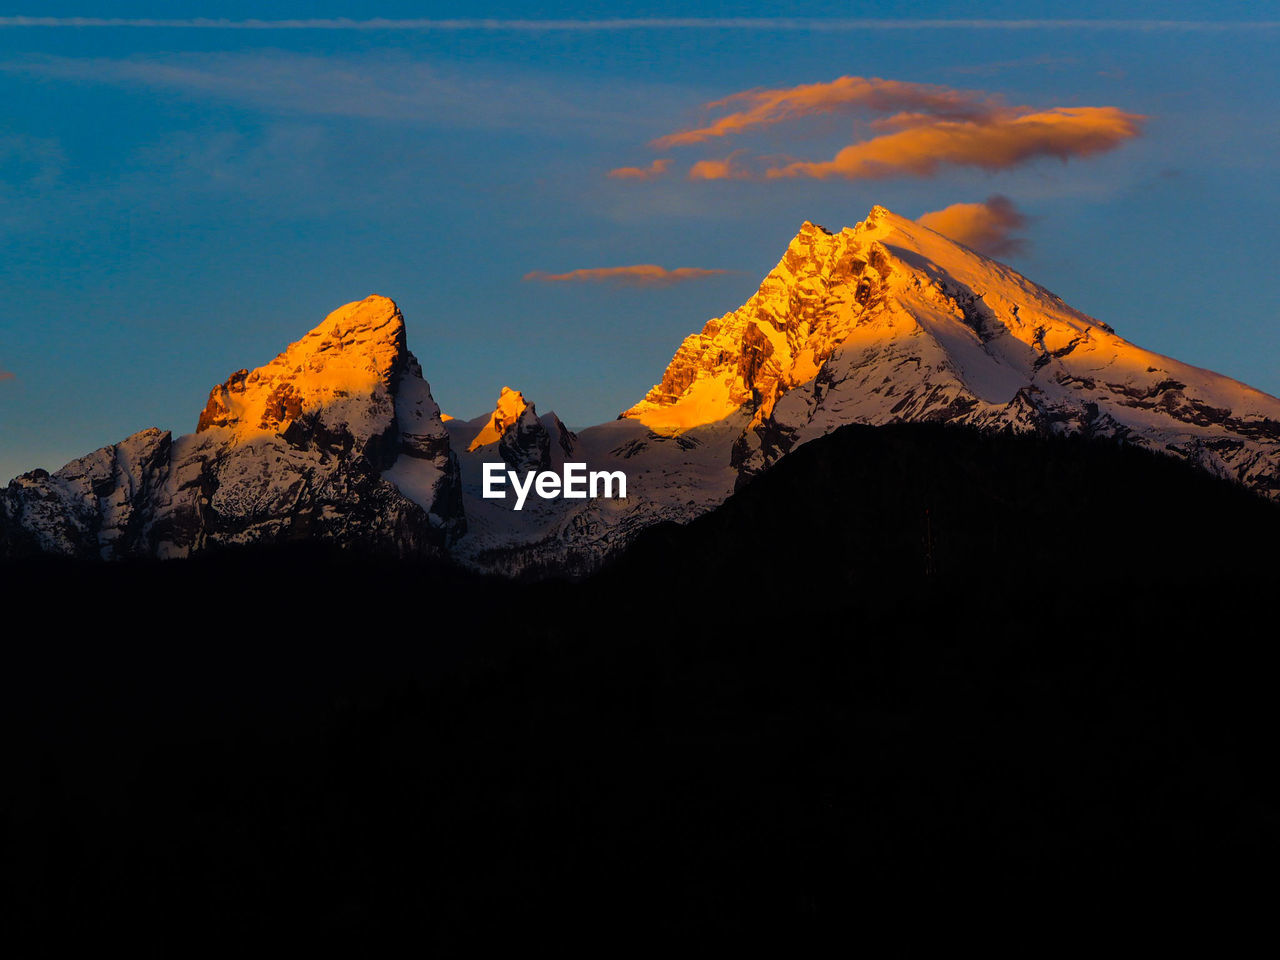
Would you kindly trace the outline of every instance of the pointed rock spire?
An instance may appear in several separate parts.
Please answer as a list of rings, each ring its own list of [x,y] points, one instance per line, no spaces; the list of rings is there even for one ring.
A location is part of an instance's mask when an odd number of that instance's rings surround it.
[[[508,429],[514,425],[524,412],[527,405],[521,392],[514,390],[507,386],[502,386],[494,411],[489,419],[467,448],[469,452],[501,439]]]

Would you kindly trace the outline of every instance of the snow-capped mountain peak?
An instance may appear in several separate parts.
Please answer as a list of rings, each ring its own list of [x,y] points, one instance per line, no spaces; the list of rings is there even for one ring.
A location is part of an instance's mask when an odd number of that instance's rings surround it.
[[[1274,497],[1280,493],[1280,401],[1238,382],[1140,348],[1015,271],[879,205],[859,225],[833,233],[806,221],[754,296],[739,309],[714,320],[681,344],[660,383],[624,414],[658,432],[675,434],[739,415],[751,419],[735,448],[734,461],[748,476],[798,444],[843,424],[924,420],[1111,436],[1179,454]]]

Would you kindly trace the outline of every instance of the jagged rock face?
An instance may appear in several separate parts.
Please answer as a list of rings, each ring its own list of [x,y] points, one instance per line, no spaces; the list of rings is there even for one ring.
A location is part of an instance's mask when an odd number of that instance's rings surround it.
[[[676,431],[711,422],[744,409],[765,419],[781,394],[814,378],[857,317],[881,308],[885,283],[892,271],[886,251],[880,245],[851,243],[843,233],[835,240],[821,228],[806,221],[777,267],[763,281],[757,293],[738,310],[707,322],[702,331],[685,339],[661,379],[642,401],[622,414],[657,430]]]
[[[561,462],[565,459],[571,459],[574,455],[577,438],[576,433],[570,431],[553,411],[542,418],[541,422],[551,438],[551,447],[559,450],[553,457],[559,457]]]
[[[262,368],[238,371],[212,390],[195,432],[172,441],[167,433],[151,429],[79,460],[50,476],[38,472],[15,480],[2,496],[8,554],[38,551],[75,556],[183,556],[217,546],[307,538],[326,539],[412,554],[438,552],[464,529],[457,461],[417,361],[406,349],[403,318],[395,304],[385,297],[372,297],[335,310],[323,323]]]
[[[534,405],[530,404],[525,407],[518,419],[507,427],[498,443],[499,454],[510,470],[522,473],[549,469],[552,463],[550,434],[538,418]]]
[[[17,478],[0,495],[0,555],[48,553],[85,559],[116,559],[143,553],[141,532],[152,519],[152,499],[167,478],[171,440],[169,433],[152,428],[75,460],[53,474],[38,469]]]
[[[553,412],[539,418],[534,404],[528,404],[518,419],[506,429],[498,443],[498,454],[511,470],[519,472],[550,470],[556,468],[574,455],[576,437]]]

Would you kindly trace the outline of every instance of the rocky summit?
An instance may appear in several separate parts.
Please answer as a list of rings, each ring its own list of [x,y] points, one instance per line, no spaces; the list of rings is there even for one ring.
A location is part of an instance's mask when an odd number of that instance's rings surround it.
[[[175,438],[152,428],[83,457],[52,474],[39,470],[17,477],[0,496],[1,547],[7,556],[46,553],[83,558],[179,557],[221,546],[256,544],[312,538],[413,554],[440,552],[465,529],[456,463],[438,410],[415,357],[406,349],[403,317],[392,300],[376,296],[339,308],[308,334],[263,367],[237,371],[212,390],[194,433]]]
[[[216,546],[314,538],[410,555],[447,555],[469,567],[507,573],[587,573],[658,521],[684,522],[707,512],[797,447],[847,424],[950,423],[986,430],[1107,438],[1177,457],[1274,500],[1280,498],[1280,400],[1236,381],[1138,347],[1010,268],[880,206],[863,221],[836,233],[806,222],[751,299],[684,340],[656,386],[617,419],[573,433],[552,412],[541,416],[519,391],[504,387],[492,413],[465,421],[442,417],[405,339],[403,319],[392,301],[378,296],[345,306],[265,366],[236,372],[212,391],[195,433],[175,439],[153,428],[75,461],[53,474],[38,470],[15,479],[0,496],[0,551],[11,557],[43,552],[81,557],[183,556]],[[516,471],[559,470],[567,459],[628,475],[627,500],[534,500],[522,512],[480,495],[482,464],[499,459]]]

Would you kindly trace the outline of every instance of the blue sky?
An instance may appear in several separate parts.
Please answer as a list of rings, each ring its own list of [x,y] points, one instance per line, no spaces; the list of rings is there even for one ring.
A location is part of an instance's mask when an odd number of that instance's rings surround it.
[[[613,417],[655,383],[681,337],[745,301],[806,218],[834,229],[858,221],[875,202],[910,216],[1002,193],[1028,218],[1014,266],[1136,343],[1280,393],[1276,220],[1280,69],[1277,4],[957,3],[786,4],[785,15],[826,22],[778,23],[777,4],[623,4],[439,6],[384,2],[0,4],[0,481],[35,466],[49,467],[151,425],[190,432],[210,388],[234,369],[262,364],[341,304],[377,292],[397,299],[407,318],[410,343],[445,410],[466,418],[487,411],[504,383],[578,427]],[[708,122],[704,104],[744,91],[830,82],[845,76],[888,78],[1037,109],[1109,107],[1144,116],[1141,135],[1089,156],[1034,158],[998,169],[945,164],[930,175],[690,181],[690,164],[744,148],[750,155],[829,160],[866,121],[836,113],[775,124],[717,143],[655,152],[651,140]],[[484,28],[244,29],[210,26],[5,26],[5,16],[59,18],[476,18],[587,21],[544,30],[512,22]],[[725,271],[664,287],[535,282],[524,275],[637,264]],[[668,157],[672,168],[650,181],[609,178],[608,171]],[[740,23],[598,25],[602,18],[742,18]]]

